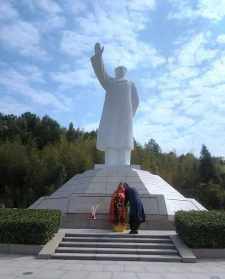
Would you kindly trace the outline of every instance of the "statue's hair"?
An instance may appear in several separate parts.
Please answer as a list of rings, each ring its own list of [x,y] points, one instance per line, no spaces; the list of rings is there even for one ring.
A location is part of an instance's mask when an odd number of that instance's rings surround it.
[[[116,70],[121,68],[125,70],[125,72],[127,72],[127,68],[124,66],[118,66],[115,68],[115,72]]]

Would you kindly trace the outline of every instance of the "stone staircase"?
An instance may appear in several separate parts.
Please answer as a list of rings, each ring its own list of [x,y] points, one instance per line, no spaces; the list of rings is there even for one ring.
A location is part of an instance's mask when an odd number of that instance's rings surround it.
[[[51,258],[58,259],[90,260],[95,260],[138,261],[149,261],[172,262],[179,262],[183,260],[169,235],[156,235],[140,234],[136,235],[122,234],[117,234],[97,233],[93,234],[87,233],[65,233],[54,252],[51,254]]]

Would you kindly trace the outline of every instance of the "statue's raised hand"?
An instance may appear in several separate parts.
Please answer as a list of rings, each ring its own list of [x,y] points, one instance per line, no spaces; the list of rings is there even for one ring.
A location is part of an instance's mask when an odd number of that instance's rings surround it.
[[[104,47],[101,47],[100,43],[96,43],[95,46],[95,55],[100,55],[101,56],[104,50]]]

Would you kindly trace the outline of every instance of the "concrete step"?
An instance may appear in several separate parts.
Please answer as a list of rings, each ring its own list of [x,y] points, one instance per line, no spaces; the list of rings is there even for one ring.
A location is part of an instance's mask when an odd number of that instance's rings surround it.
[[[179,238],[174,232],[161,235],[161,232],[151,231],[144,233],[141,230],[141,234],[135,235],[113,233],[105,231],[98,231],[92,230],[89,235],[89,231],[84,231],[80,230],[77,234],[75,230],[64,230],[59,231],[53,240],[46,244],[39,255],[43,258],[63,259],[80,260],[98,260],[137,261],[180,262],[196,262],[196,258],[191,251]]]
[[[158,239],[169,239],[171,238],[167,235],[160,235],[142,234],[134,234],[134,235],[127,233],[119,233],[121,234],[113,233],[66,233],[65,236],[66,237],[102,237],[120,238],[137,238]]]
[[[94,237],[64,237],[63,240],[65,242],[116,242],[137,243],[135,242],[142,243],[172,243],[172,241],[168,238],[169,239],[153,238],[137,238],[139,237],[132,238],[134,237],[128,238],[129,237],[124,238],[120,237],[121,238],[112,238],[108,236],[106,237],[98,237],[92,236]]]
[[[56,253],[51,256],[51,258],[55,259],[74,260],[102,260],[129,261],[144,261],[173,262],[178,262],[182,261],[180,256],[172,255],[141,255],[135,254],[137,255],[128,254],[130,255],[124,254],[105,254],[85,253]]]
[[[115,242],[103,242],[105,241],[99,242],[101,241],[96,242],[92,241],[94,242],[74,242],[64,241],[59,243],[59,247],[80,247],[99,248],[117,248],[136,249],[170,249],[175,247],[173,243],[141,243],[135,242],[131,243],[123,242],[125,243]]]
[[[83,253],[94,254],[124,254],[153,255],[178,255],[178,253],[176,249],[136,249],[116,248],[99,248],[79,247],[58,247],[55,251],[55,253],[80,253],[85,254]]]

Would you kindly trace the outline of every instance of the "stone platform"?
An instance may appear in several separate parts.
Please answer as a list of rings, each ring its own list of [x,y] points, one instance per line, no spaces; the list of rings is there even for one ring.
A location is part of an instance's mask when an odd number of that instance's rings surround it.
[[[31,208],[58,209],[62,211],[63,215],[62,222],[62,227],[69,228],[100,228],[105,229],[110,227],[108,220],[108,214],[110,201],[112,194],[116,189],[119,182],[127,182],[131,187],[135,187],[139,193],[143,203],[146,215],[146,222],[142,225],[141,229],[173,229],[173,223],[174,215],[177,210],[204,210],[206,209],[193,199],[186,198],[159,176],[143,170],[138,167],[122,166],[110,167],[96,166],[95,169],[86,171],[73,177],[55,192],[49,196],[42,197],[29,207]],[[91,211],[91,207],[97,205],[97,220],[91,221],[88,218]]]

